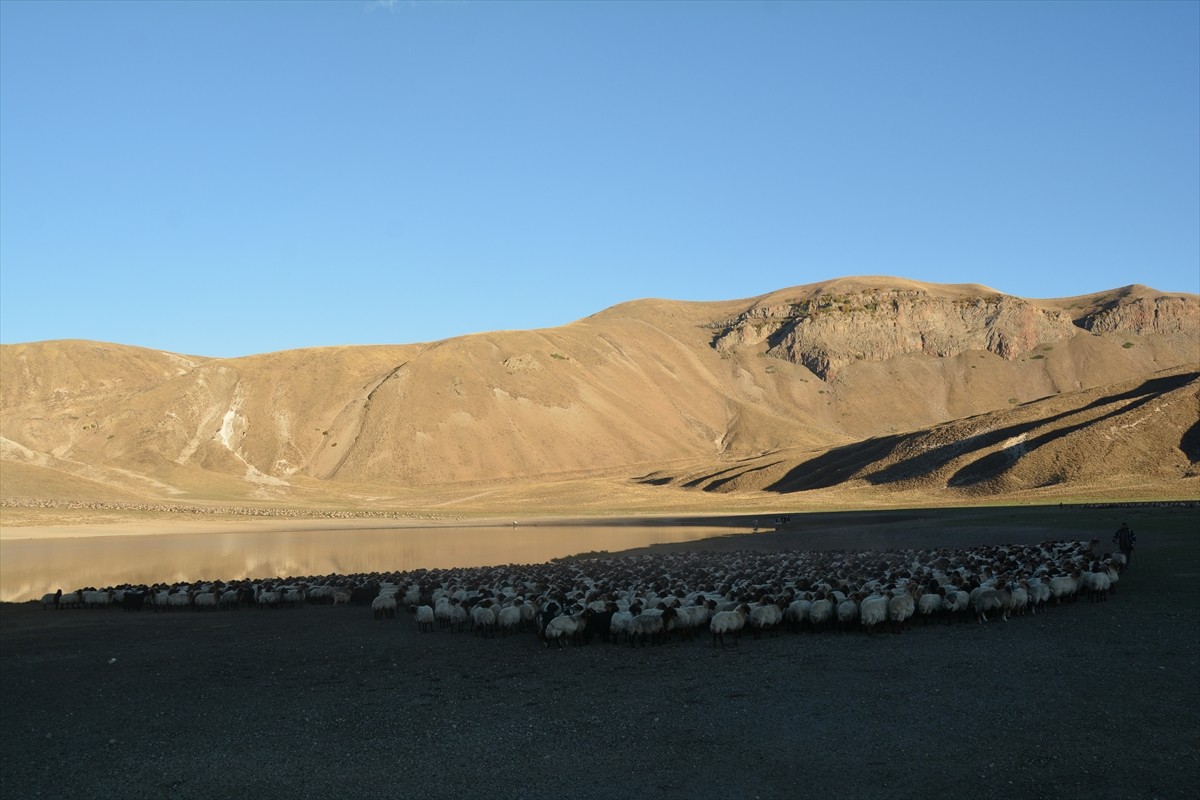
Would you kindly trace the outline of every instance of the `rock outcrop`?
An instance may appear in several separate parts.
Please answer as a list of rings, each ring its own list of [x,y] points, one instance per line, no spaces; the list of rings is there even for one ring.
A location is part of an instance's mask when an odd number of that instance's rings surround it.
[[[1079,330],[1067,312],[1040,306],[1030,300],[999,294],[970,298],[937,298],[924,291],[903,289],[860,292],[848,295],[826,295],[785,305],[756,307],[721,325],[712,345],[718,350],[767,343],[766,355],[802,364],[825,381],[856,360],[882,361],[908,352],[946,357],[972,350],[987,350],[1010,361],[1040,345],[1074,336]]]
[[[1126,303],[1116,303],[1110,307],[1088,316],[1082,322],[1083,328],[1098,333],[1126,332],[1138,335],[1195,332],[1200,326],[1200,304],[1185,297],[1161,296],[1152,298],[1139,298]]]

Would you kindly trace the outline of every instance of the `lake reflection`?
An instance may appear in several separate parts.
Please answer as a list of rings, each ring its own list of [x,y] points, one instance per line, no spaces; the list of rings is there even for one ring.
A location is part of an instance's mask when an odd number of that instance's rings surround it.
[[[729,528],[701,527],[645,527],[539,526],[511,528],[447,528],[207,533],[0,541],[0,601],[15,602],[36,599],[58,588],[68,591],[86,586],[100,587],[133,584],[356,573],[545,562],[553,558],[591,551],[616,551],[653,544],[697,540],[731,533]]]

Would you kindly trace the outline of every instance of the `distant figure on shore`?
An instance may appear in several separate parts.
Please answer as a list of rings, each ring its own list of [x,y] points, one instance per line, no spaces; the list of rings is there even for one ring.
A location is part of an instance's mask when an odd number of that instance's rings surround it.
[[[1119,549],[1125,557],[1125,564],[1123,569],[1127,569],[1131,566],[1132,556],[1136,536],[1128,524],[1123,522],[1120,528],[1114,533],[1112,541],[1117,544]]]

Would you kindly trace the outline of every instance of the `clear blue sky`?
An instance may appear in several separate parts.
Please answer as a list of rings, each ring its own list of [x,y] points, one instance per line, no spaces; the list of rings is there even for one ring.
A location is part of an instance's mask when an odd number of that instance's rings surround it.
[[[0,342],[85,338],[208,356],[231,356],[320,345],[423,342],[479,331],[558,326],[618,303],[645,297],[724,301],[845,275],[884,274],[942,283],[977,282],[1023,297],[1063,297],[1141,282],[1165,291],[1200,292],[1200,4],[1193,2],[810,3],[628,2],[24,2],[0,1]]]

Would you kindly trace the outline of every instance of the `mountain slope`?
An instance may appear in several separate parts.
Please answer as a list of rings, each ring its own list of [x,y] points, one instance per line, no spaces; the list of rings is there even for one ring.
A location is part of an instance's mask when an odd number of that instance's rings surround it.
[[[1186,439],[1198,419],[1190,377],[1200,359],[1200,302],[1195,295],[1167,295],[1139,285],[1077,298],[1028,301],[974,285],[938,286],[893,278],[869,277],[822,282],[744,300],[709,303],[645,300],[622,304],[560,328],[480,334],[424,344],[296,350],[235,359],[209,359],[94,342],[48,342],[0,347],[0,496],[94,499],[109,486],[114,496],[194,502],[261,501],[277,504],[395,502],[460,484],[530,487],[589,475],[624,476],[630,487],[760,493],[765,496],[838,487],[859,492],[923,490],[975,495],[1092,484],[1094,455],[1122,465],[1122,485],[1149,475],[1160,482],[1190,481]],[[985,415],[988,431],[1026,429],[1022,459],[989,436],[980,438]],[[1073,456],[1063,448],[1118,423],[1140,434],[1092,441]],[[1137,412],[1150,406],[1167,410],[1138,423]],[[915,455],[954,450],[952,459]],[[1036,411],[1053,422],[1022,417]]]

